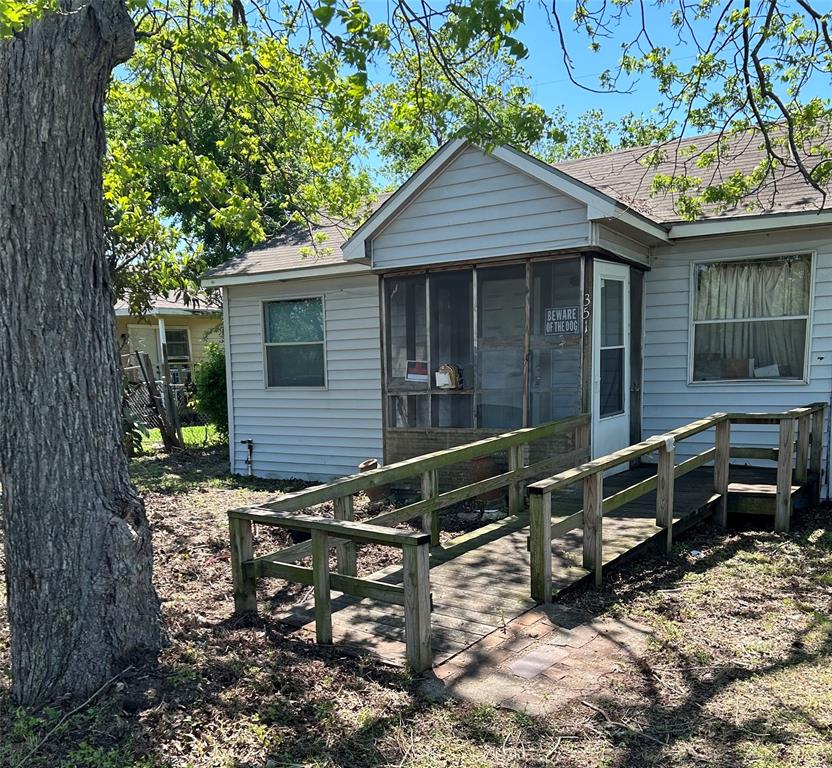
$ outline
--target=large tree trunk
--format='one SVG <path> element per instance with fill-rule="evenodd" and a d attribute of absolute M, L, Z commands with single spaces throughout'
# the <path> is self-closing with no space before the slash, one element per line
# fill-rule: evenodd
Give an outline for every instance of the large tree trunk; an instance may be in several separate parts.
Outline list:
<path fill-rule="evenodd" d="M 110 279 L 104 251 L 102 191 L 103 103 L 112 68 L 133 53 L 134 28 L 121 0 L 61 0 L 65 13 L 48 15 L 11 40 L 0 42 L 0 480 L 3 496 L 8 614 L 10 623 L 13 692 L 22 704 L 40 704 L 65 694 L 80 696 L 93 691 L 134 654 L 159 649 L 163 636 L 158 599 L 153 587 L 151 537 L 143 505 L 131 484 L 121 437 L 119 382 Z"/>

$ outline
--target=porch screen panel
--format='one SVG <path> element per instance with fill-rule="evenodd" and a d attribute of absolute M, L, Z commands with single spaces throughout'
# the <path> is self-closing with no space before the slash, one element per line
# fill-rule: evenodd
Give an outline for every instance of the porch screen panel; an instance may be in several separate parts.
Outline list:
<path fill-rule="evenodd" d="M 428 384 L 426 286 L 424 274 L 408 277 L 385 279 L 387 318 L 387 382 L 389 390 L 427 390 Z"/>
<path fill-rule="evenodd" d="M 455 366 L 459 373 L 458 386 L 451 388 L 440 388 L 432 380 L 431 412 L 431 426 L 443 428 L 468 428 L 473 427 L 472 393 L 476 382 L 472 365 L 473 355 L 473 273 L 471 269 L 433 272 L 429 277 L 431 373 L 433 377 L 443 364 Z"/>
<path fill-rule="evenodd" d="M 427 309 L 426 275 L 416 275 L 396 278 L 385 278 L 384 283 L 386 314 L 386 371 L 388 398 L 388 426 L 401 428 L 429 426 L 428 399 L 429 378 L 428 361 Z"/>
<path fill-rule="evenodd" d="M 766 259 L 696 264 L 694 268 L 693 325 L 693 381 L 760 379 L 804 379 L 806 363 L 806 348 L 811 288 L 811 256 L 805 254 Z"/>
<path fill-rule="evenodd" d="M 478 323 L 477 380 L 477 426 L 484 428 L 520 428 L 523 424 L 523 364 L 525 341 L 525 264 L 477 269 Z"/>
<path fill-rule="evenodd" d="M 576 259 L 532 263 L 530 340 L 529 425 L 536 425 L 552 420 L 578 414 L 580 410 L 581 384 L 581 338 L 582 334 L 581 279 L 581 261 Z"/>

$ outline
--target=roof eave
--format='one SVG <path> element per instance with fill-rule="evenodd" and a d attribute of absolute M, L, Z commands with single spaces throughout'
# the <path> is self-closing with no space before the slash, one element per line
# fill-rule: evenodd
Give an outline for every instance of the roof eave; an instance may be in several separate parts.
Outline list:
<path fill-rule="evenodd" d="M 296 268 L 250 273 L 241 273 L 208 277 L 202 279 L 201 284 L 205 287 L 222 287 L 270 282 L 279 282 L 291 280 L 354 274 L 367 274 L 371 271 L 366 263 L 349 263 L 345 262 L 331 265 Z"/>
<path fill-rule="evenodd" d="M 672 240 L 697 237 L 771 230 L 807 226 L 832 225 L 832 210 L 812 211 L 765 213 L 758 213 L 745 216 L 729 217 L 687 222 L 682 221 L 673 223 L 670 228 L 669 235 Z"/>

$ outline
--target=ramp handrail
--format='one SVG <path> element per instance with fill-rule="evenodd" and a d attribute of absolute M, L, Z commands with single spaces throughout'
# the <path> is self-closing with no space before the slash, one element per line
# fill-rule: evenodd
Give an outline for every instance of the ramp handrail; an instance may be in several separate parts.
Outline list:
<path fill-rule="evenodd" d="M 822 456 L 825 403 L 813 404 L 783 412 L 763 413 L 716 413 L 529 485 L 531 596 L 542 603 L 552 600 L 552 540 L 576 528 L 583 527 L 583 567 L 593 573 L 596 585 L 601 584 L 603 559 L 602 524 L 604 514 L 656 490 L 656 523 L 667 530 L 666 545 L 668 552 L 672 545 L 674 485 L 676 479 L 710 462 L 714 463 L 714 492 L 709 501 L 717 505 L 717 519 L 724 527 L 727 523 L 727 501 L 730 458 L 742 457 L 774 460 L 778 463 L 775 514 L 775 531 L 788 531 L 791 513 L 791 492 L 793 479 L 805 484 L 811 477 L 819 489 Z M 605 498 L 603 494 L 603 473 L 623 463 L 638 459 L 658 452 L 657 474 Z M 778 448 L 762 449 L 754 447 L 730 447 L 731 424 L 779 424 Z M 552 524 L 552 493 L 583 481 L 583 509 Z M 676 465 L 674 448 L 678 442 L 710 429 L 715 429 L 715 446 Z M 796 447 L 796 463 L 792 468 Z"/>

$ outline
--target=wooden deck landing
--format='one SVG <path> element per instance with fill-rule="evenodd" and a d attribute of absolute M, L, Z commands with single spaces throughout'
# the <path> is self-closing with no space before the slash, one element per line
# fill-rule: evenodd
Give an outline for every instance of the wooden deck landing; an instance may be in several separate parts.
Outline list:
<path fill-rule="evenodd" d="M 433 610 L 431 615 L 434 665 L 441 664 L 536 605 L 530 597 L 530 561 L 527 549 L 528 517 L 526 512 L 459 536 L 430 554 L 430 575 Z M 388 663 L 403 665 L 405 656 L 403 611 L 400 607 L 367 599 L 361 599 L 333 592 L 332 609 L 333 640 L 336 645 L 354 651 L 372 652 Z M 613 562 L 666 533 L 655 525 L 655 491 L 603 517 L 604 565 Z M 676 480 L 674 511 L 674 536 L 707 517 L 712 511 L 713 469 L 704 467 Z M 578 528 L 552 543 L 554 596 L 589 575 L 582 567 L 582 530 Z M 314 610 L 311 598 L 279 617 L 280 621 L 314 637 Z M 553 495 L 553 522 L 580 510 L 583 501 L 579 485 Z M 775 482 L 776 470 L 731 466 L 731 481 L 749 485 L 767 485 Z M 655 467 L 643 466 L 604 479 L 605 495 L 625 488 L 655 473 Z M 401 567 L 394 565 L 376 573 L 370 578 L 401 584 Z"/>

